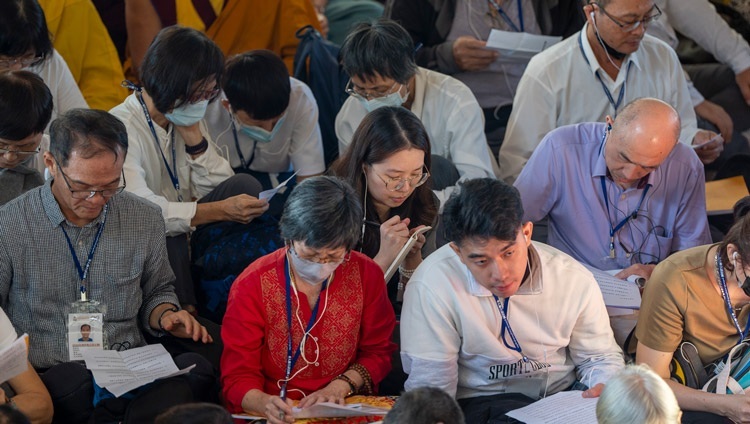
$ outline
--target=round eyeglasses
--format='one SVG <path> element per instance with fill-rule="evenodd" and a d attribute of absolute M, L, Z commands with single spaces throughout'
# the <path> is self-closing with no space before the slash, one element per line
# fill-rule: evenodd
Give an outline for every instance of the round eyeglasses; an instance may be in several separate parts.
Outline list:
<path fill-rule="evenodd" d="M 423 165 L 422 173 L 418 175 L 414 175 L 410 177 L 406 178 L 403 177 L 389 178 L 386 179 L 379 175 L 373 171 L 379 178 L 383 181 L 385 185 L 387 190 L 392 191 L 399 191 L 403 189 L 407 183 L 408 183 L 411 188 L 415 188 L 420 186 L 425 183 L 430 176 L 429 172 Z"/>

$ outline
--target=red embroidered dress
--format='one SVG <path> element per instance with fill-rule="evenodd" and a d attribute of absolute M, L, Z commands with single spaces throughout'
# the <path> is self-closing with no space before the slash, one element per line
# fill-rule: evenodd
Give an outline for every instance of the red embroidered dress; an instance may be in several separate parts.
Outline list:
<path fill-rule="evenodd" d="M 333 280 L 320 295 L 317 322 L 311 331 L 305 346 L 305 356 L 312 362 L 318 357 L 317 363 L 308 364 L 301 355 L 295 363 L 288 386 L 288 397 L 299 400 L 302 396 L 298 389 L 307 394 L 321 389 L 355 362 L 364 366 L 369 372 L 374 384 L 378 384 L 391 369 L 391 355 L 396 346 L 390 341 L 396 320 L 388 299 L 382 271 L 372 260 L 357 252 L 352 252 L 350 258 L 336 269 Z M 288 333 L 285 280 L 286 252 L 285 248 L 263 257 L 251 264 L 235 281 L 231 289 L 222 328 L 224 347 L 221 363 L 223 393 L 231 412 L 241 412 L 241 402 L 245 394 L 253 388 L 278 396 L 280 390 L 277 382 L 285 377 Z M 293 351 L 297 350 L 312 313 L 305 294 L 298 292 L 299 301 L 292 290 L 291 296 Z M 312 337 L 316 337 L 320 352 L 316 355 Z M 306 369 L 295 375 L 301 369 L 307 365 Z M 293 315 L 298 311 L 299 320 Z"/>

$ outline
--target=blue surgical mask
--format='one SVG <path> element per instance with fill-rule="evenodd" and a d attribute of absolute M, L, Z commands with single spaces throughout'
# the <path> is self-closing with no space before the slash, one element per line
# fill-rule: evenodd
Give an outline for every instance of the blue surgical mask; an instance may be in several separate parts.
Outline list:
<path fill-rule="evenodd" d="M 204 100 L 196 103 L 192 103 L 186 102 L 179 107 L 175 107 L 172 111 L 165 114 L 166 118 L 175 125 L 184 127 L 193 125 L 201 120 L 205 115 L 208 104 L 208 100 Z"/>
<path fill-rule="evenodd" d="M 271 131 L 266 130 L 262 128 L 255 126 L 246 125 L 242 123 L 235 117 L 236 121 L 240 128 L 240 131 L 248 137 L 259 142 L 263 143 L 267 143 L 273 140 L 276 135 L 283 124 L 286 115 L 283 115 L 275 124 Z"/>
<path fill-rule="evenodd" d="M 363 97 L 358 98 L 368 112 L 372 112 L 372 111 L 382 107 L 397 107 L 401 106 L 405 103 L 408 98 L 408 91 L 405 97 L 400 94 L 401 88 L 399 90 L 387 95 L 382 97 L 374 98 L 368 100 Z"/>
<path fill-rule="evenodd" d="M 306 282 L 313 285 L 318 285 L 323 283 L 335 270 L 342 262 L 319 263 L 299 257 L 294 248 L 289 248 L 290 253 L 291 263 L 295 273 Z"/>

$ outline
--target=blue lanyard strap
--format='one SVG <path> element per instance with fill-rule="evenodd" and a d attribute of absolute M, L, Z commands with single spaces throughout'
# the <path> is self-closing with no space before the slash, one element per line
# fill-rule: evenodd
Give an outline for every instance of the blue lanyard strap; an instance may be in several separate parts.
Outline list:
<path fill-rule="evenodd" d="M 488 0 L 498 13 L 503 19 L 509 25 L 513 31 L 518 32 L 524 32 L 524 24 L 522 6 L 522 0 L 517 0 L 518 10 L 519 26 L 516 26 L 515 24 L 508 15 L 498 3 L 494 0 Z"/>
<path fill-rule="evenodd" d="M 105 204 L 102 214 L 102 220 L 89 251 L 86 264 L 82 267 L 70 238 L 62 223 L 61 228 L 65 236 L 69 249 L 78 272 L 81 283 L 80 288 L 81 300 L 85 300 L 86 292 L 86 282 L 91 263 L 106 222 L 108 208 L 108 204 Z"/>
<path fill-rule="evenodd" d="M 728 313 L 740 337 L 738 343 L 742 342 L 748 334 L 748 330 L 750 327 L 750 318 L 746 324 L 744 331 L 742 331 L 730 300 L 723 266 L 718 248 L 715 257 L 715 261 L 721 293 Z"/>
<path fill-rule="evenodd" d="M 600 177 L 602 191 L 607 211 L 607 216 L 610 227 L 609 231 L 610 241 L 609 247 L 610 251 L 610 258 L 614 258 L 614 236 L 626 223 L 632 219 L 636 219 L 638 213 L 641 207 L 645 197 L 651 186 L 650 184 L 647 184 L 642 194 L 638 204 L 631 214 L 628 215 L 620 221 L 617 225 L 613 226 L 610 216 L 609 200 L 608 198 L 605 180 L 604 176 Z"/>
<path fill-rule="evenodd" d="M 616 103 L 611 93 L 603 81 L 597 70 L 594 73 L 610 103 L 614 110 L 614 116 L 616 117 L 618 109 L 622 103 L 626 89 L 626 85 L 630 70 L 632 66 L 633 62 L 631 60 L 627 65 L 625 79 L 619 93 Z M 583 31 L 579 36 L 579 47 L 582 54 L 587 64 L 590 66 L 590 62 L 586 56 L 583 48 L 582 43 Z"/>
<path fill-rule="evenodd" d="M 141 105 L 148 125 L 156 143 L 156 148 L 160 153 L 172 184 L 176 191 L 178 196 L 178 201 L 182 202 L 183 200 L 180 189 L 179 179 L 176 173 L 177 171 L 176 160 L 174 127 L 171 134 L 171 143 L 172 167 L 170 168 L 169 164 L 160 145 L 160 141 L 155 129 L 154 125 L 146 104 L 142 97 L 142 92 L 140 87 L 135 87 L 135 94 Z"/>
<path fill-rule="evenodd" d="M 286 305 L 286 310 L 288 329 L 287 357 L 285 375 L 281 390 L 280 397 L 285 400 L 287 389 L 287 385 L 290 378 L 292 369 L 301 355 L 301 348 L 304 340 L 311 329 L 316 319 L 321 296 L 326 289 L 330 278 L 324 281 L 320 293 L 312 310 L 311 317 L 308 322 L 296 351 L 293 354 L 292 328 L 291 281 L 290 261 L 286 257 L 285 275 Z"/>
<path fill-rule="evenodd" d="M 241 151 L 239 142 L 238 137 L 236 126 L 233 119 L 231 119 L 231 127 L 235 145 L 242 168 L 249 171 L 249 166 L 252 162 L 254 158 L 255 154 L 255 149 L 257 141 L 253 139 L 253 145 L 252 154 L 249 161 L 246 161 Z"/>
<path fill-rule="evenodd" d="M 513 331 L 507 318 L 507 314 L 510 298 L 508 297 L 504 299 L 504 303 L 501 304 L 500 300 L 497 296 L 493 294 L 496 303 L 502 319 L 501 334 L 500 336 L 506 347 L 519 353 L 520 353 L 524 362 L 529 362 L 528 358 L 522 351 L 522 349 Z M 506 338 L 506 332 L 510 336 L 513 346 L 509 345 Z"/>

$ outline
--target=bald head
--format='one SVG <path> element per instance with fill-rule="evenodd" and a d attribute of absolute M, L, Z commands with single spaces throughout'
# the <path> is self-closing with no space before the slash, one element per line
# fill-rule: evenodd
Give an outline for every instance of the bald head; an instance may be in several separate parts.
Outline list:
<path fill-rule="evenodd" d="M 643 98 L 635 100 L 624 107 L 615 121 L 611 121 L 612 129 L 608 137 L 605 152 L 605 161 L 614 181 L 624 187 L 632 185 L 658 167 L 668 156 L 677 143 L 679 138 L 681 126 L 679 116 L 673 107 L 663 101 L 652 98 Z"/>

